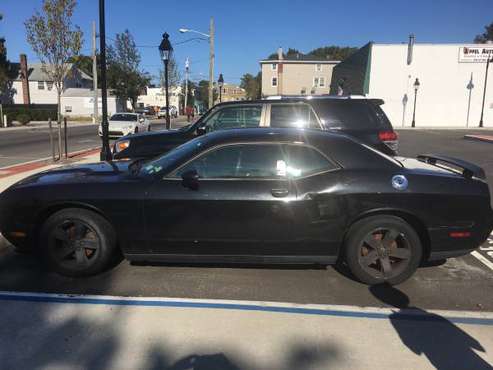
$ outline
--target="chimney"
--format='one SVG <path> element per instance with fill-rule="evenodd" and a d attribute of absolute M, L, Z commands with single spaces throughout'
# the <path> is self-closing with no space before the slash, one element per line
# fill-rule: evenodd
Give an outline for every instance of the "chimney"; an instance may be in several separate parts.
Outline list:
<path fill-rule="evenodd" d="M 27 105 L 30 104 L 30 98 L 29 85 L 28 74 L 27 57 L 25 54 L 21 54 L 20 57 L 20 74 L 22 83 L 23 97 L 23 103 Z"/>
<path fill-rule="evenodd" d="M 407 65 L 409 65 L 412 63 L 413 57 L 413 50 L 415 42 L 415 36 L 414 34 L 410 34 L 409 37 L 408 47 L 407 60 Z"/>
<path fill-rule="evenodd" d="M 278 50 L 278 60 L 283 60 L 283 51 L 282 47 L 279 47 Z"/>

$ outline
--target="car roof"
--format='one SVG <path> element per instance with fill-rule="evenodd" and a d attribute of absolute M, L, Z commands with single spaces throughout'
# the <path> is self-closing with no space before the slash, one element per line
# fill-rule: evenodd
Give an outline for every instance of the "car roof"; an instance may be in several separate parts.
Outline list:
<path fill-rule="evenodd" d="M 303 95 L 297 96 L 294 95 L 290 96 L 271 96 L 264 99 L 247 100 L 231 101 L 218 103 L 213 107 L 218 107 L 231 105 L 254 104 L 281 103 L 305 102 L 316 101 L 322 101 L 326 100 L 333 101 L 370 101 L 378 105 L 384 104 L 384 101 L 382 99 L 372 98 L 367 97 L 358 95 L 340 96 L 330 95 Z"/>

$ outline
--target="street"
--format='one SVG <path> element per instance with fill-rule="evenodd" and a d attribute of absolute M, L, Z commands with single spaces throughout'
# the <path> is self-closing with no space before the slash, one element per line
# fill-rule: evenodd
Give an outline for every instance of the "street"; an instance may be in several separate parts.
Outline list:
<path fill-rule="evenodd" d="M 0 131 L 0 168 L 26 162 L 47 158 L 51 158 L 51 152 L 49 134 L 49 129 L 46 127 L 34 127 L 32 128 L 22 128 L 15 130 L 10 130 Z M 68 126 L 68 149 L 70 153 L 91 148 L 100 147 L 101 141 L 97 133 L 98 129 L 96 125 L 85 125 L 76 124 Z M 156 131 L 165 129 L 165 124 L 164 119 L 151 120 L 152 131 Z M 172 128 L 180 127 L 186 123 L 186 118 L 182 117 L 172 120 Z M 54 140 L 57 140 L 57 130 L 53 129 Z"/>

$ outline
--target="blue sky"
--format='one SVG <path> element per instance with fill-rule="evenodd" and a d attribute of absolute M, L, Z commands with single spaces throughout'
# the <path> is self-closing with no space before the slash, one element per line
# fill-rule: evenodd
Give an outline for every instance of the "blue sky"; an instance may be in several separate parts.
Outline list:
<path fill-rule="evenodd" d="M 181 1 L 149 0 L 106 0 L 107 37 L 111 37 L 127 28 L 133 34 L 138 45 L 158 45 L 164 31 L 169 32 L 171 42 L 183 41 L 193 36 L 177 32 L 180 27 L 187 27 L 208 33 L 209 18 L 214 15 L 216 26 L 216 76 L 222 72 L 226 81 L 236 83 L 245 72 L 256 73 L 260 70 L 258 61 L 276 50 L 279 46 L 296 48 L 304 52 L 324 45 L 361 46 L 369 41 L 382 42 L 405 42 L 409 33 L 416 33 L 417 42 L 470 42 L 476 34 L 483 32 L 483 27 L 493 21 L 493 0 L 383 0 L 365 1 L 361 0 L 343 1 L 319 0 L 248 0 Z M 37 61 L 36 57 L 26 42 L 24 22 L 36 8 L 40 8 L 42 0 L 0 0 L 0 11 L 5 16 L 0 25 L 0 34 L 6 38 L 10 61 L 18 61 L 19 53 L 27 53 L 29 61 Z M 175 46 L 175 57 L 183 70 L 186 56 L 191 59 L 192 79 L 208 79 L 208 42 L 200 41 Z M 90 54 L 91 22 L 98 19 L 98 0 L 80 0 L 73 21 L 83 29 L 85 41 L 83 53 Z M 158 48 L 141 48 L 143 69 L 157 75 L 160 65 Z"/>

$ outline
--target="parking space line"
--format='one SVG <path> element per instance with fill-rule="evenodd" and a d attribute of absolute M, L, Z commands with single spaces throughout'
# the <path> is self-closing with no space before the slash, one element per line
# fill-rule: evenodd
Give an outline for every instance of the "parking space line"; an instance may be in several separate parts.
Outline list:
<path fill-rule="evenodd" d="M 471 251 L 471 255 L 477 259 L 481 262 L 491 270 L 493 271 L 493 262 L 489 261 L 488 259 L 478 252 L 477 251 L 473 251 L 472 253 Z"/>
<path fill-rule="evenodd" d="M 151 307 L 176 308 L 191 308 L 250 311 L 276 313 L 326 316 L 352 318 L 381 319 L 394 319 L 425 322 L 443 322 L 443 318 L 457 324 L 482 325 L 493 326 L 493 312 L 451 311 L 432 310 L 425 312 L 421 310 L 350 306 L 303 304 L 268 302 L 236 301 L 232 300 L 213 300 L 166 298 L 123 297 L 113 296 L 76 295 L 62 294 L 38 293 L 27 293 L 0 291 L 0 300 L 7 301 L 82 304 Z"/>

